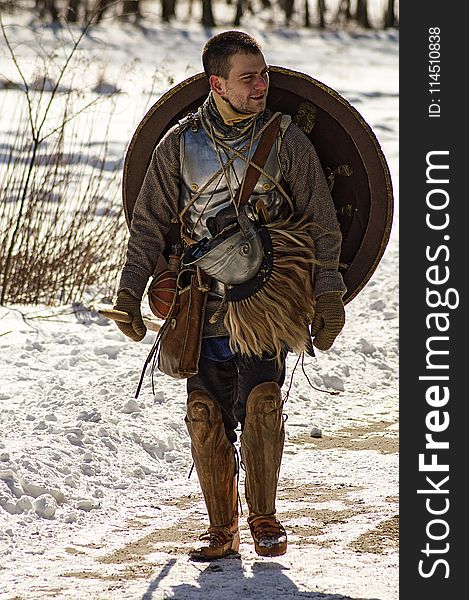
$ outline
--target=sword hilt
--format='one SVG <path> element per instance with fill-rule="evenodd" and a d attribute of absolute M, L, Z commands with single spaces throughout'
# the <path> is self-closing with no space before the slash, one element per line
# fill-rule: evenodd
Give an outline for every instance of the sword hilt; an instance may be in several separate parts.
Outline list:
<path fill-rule="evenodd" d="M 133 319 L 132 315 L 124 311 L 119 310 L 115 309 L 102 309 L 97 312 L 105 318 L 113 320 L 117 322 L 126 323 L 131 323 Z"/>

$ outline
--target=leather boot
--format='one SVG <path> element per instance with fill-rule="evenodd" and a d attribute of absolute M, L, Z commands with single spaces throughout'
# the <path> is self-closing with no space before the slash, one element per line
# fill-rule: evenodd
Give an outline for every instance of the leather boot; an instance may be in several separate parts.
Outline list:
<path fill-rule="evenodd" d="M 241 436 L 241 454 L 245 469 L 245 493 L 249 511 L 248 521 L 253 539 L 256 553 L 262 556 L 279 556 L 287 551 L 287 535 L 282 525 L 275 517 L 275 501 L 284 441 L 284 425 L 282 409 L 283 405 L 280 388 L 276 382 L 266 382 L 258 385 L 249 394 L 246 407 L 246 417 L 243 432 Z"/>
<path fill-rule="evenodd" d="M 210 560 L 219 558 L 239 550 L 239 540 L 237 506 L 237 470 L 234 445 L 228 442 L 219 405 L 207 394 L 199 389 L 189 393 L 187 405 L 187 415 L 185 419 L 191 440 L 191 452 L 203 494 L 209 518 L 210 526 L 200 537 L 201 541 L 205 542 L 203 546 L 190 552 L 191 559 L 200 560 Z"/>

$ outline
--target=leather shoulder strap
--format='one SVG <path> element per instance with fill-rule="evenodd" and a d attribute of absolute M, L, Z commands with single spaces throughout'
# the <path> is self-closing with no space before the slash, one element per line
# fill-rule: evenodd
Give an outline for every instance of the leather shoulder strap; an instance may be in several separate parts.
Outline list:
<path fill-rule="evenodd" d="M 274 120 L 267 126 L 262 135 L 252 159 L 252 162 L 263 168 L 270 153 L 280 127 L 282 116 L 280 112 Z M 238 190 L 235 195 L 235 201 L 238 206 L 244 205 L 249 199 L 260 176 L 260 170 L 250 164 L 247 170 L 243 185 Z"/>

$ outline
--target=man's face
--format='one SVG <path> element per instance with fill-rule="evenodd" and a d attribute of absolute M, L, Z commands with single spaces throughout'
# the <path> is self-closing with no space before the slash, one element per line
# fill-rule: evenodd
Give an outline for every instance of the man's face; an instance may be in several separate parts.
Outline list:
<path fill-rule="evenodd" d="M 211 76 L 210 81 L 212 88 L 238 112 L 247 114 L 250 113 L 260 113 L 265 109 L 269 83 L 268 68 L 262 53 L 253 54 L 238 53 L 230 57 L 230 64 L 231 66 L 227 80 L 217 76 Z"/>

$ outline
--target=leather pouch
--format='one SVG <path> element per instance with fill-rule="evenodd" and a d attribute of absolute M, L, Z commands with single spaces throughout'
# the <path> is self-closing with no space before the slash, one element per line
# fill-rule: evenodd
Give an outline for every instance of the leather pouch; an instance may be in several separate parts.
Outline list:
<path fill-rule="evenodd" d="M 189 285 L 178 291 L 178 299 L 179 309 L 176 314 L 170 317 L 165 324 L 165 329 L 161 337 L 158 358 L 158 369 L 165 374 L 178 379 L 190 377 L 197 374 L 200 355 L 205 309 L 209 287 L 207 277 L 201 277 L 201 272 L 193 274 Z"/>

